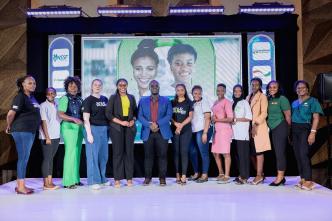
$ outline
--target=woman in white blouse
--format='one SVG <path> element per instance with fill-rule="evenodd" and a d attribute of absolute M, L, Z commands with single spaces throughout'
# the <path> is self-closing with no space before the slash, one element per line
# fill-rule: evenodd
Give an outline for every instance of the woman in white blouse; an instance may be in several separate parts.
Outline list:
<path fill-rule="evenodd" d="M 252 114 L 250 106 L 247 100 L 244 99 L 243 93 L 243 89 L 241 85 L 235 85 L 233 88 L 233 101 L 232 108 L 234 112 L 234 121 L 232 126 L 233 132 L 233 139 L 235 143 L 239 162 L 239 176 L 234 181 L 238 184 L 246 184 L 249 177 L 250 169 L 250 159 L 249 136 L 249 125 L 252 118 Z"/>

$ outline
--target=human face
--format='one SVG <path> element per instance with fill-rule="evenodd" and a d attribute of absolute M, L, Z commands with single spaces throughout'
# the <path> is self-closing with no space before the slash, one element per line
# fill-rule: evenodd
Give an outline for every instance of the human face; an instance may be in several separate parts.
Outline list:
<path fill-rule="evenodd" d="M 34 78 L 33 77 L 29 77 L 25 79 L 22 84 L 23 86 L 24 91 L 26 91 L 30 93 L 34 92 L 36 87 L 36 83 Z"/>
<path fill-rule="evenodd" d="M 68 93 L 74 96 L 77 95 L 78 91 L 78 87 L 75 82 L 71 82 L 70 84 L 69 82 L 68 89 Z"/>
<path fill-rule="evenodd" d="M 217 93 L 218 99 L 220 99 L 224 98 L 225 92 L 226 94 L 226 89 L 224 87 L 220 86 L 218 87 L 217 88 Z"/>
<path fill-rule="evenodd" d="M 160 84 L 156 81 L 151 81 L 150 86 L 150 91 L 152 95 L 158 95 L 159 93 L 159 88 L 160 90 L 159 85 Z"/>
<path fill-rule="evenodd" d="M 175 79 L 176 83 L 181 83 L 186 84 L 190 83 L 192 76 L 193 71 L 194 73 L 195 59 L 194 55 L 193 55 L 189 53 L 184 53 L 182 54 L 178 54 L 174 55 L 170 68 L 172 72 Z"/>
<path fill-rule="evenodd" d="M 271 82 L 268 89 L 269 95 L 271 95 L 273 97 L 276 95 L 279 89 L 278 83 L 274 82 L 272 84 Z"/>
<path fill-rule="evenodd" d="M 299 96 L 304 96 L 308 95 L 309 92 L 308 89 L 305 84 L 301 83 L 299 83 L 296 88 L 296 92 L 298 95 Z"/>
<path fill-rule="evenodd" d="M 126 82 L 125 81 L 121 81 L 117 84 L 117 88 L 119 92 L 119 93 L 124 94 L 127 92 L 127 86 L 128 86 Z"/>
<path fill-rule="evenodd" d="M 138 87 L 141 88 L 148 89 L 149 85 L 150 82 L 156 77 L 157 73 L 157 66 L 155 62 L 152 58 L 145 56 L 147 57 L 140 57 L 134 61 L 133 66 L 133 73 L 134 77 L 137 82 Z"/>
<path fill-rule="evenodd" d="M 252 93 L 254 93 L 258 92 L 261 87 L 260 86 L 259 81 L 255 80 L 251 82 L 251 87 Z"/>
<path fill-rule="evenodd" d="M 240 98 L 242 94 L 242 89 L 239 87 L 235 87 L 233 93 L 235 98 Z"/>
<path fill-rule="evenodd" d="M 185 88 L 182 86 L 177 86 L 176 89 L 176 94 L 179 98 L 183 98 L 185 94 Z"/>
<path fill-rule="evenodd" d="M 49 102 L 54 102 L 54 100 L 56 96 L 56 91 L 52 89 L 48 89 L 46 93 L 46 97 Z"/>
<path fill-rule="evenodd" d="M 193 95 L 192 93 L 194 101 L 200 101 L 202 97 L 202 90 L 198 89 L 196 89 L 193 91 Z"/>
<path fill-rule="evenodd" d="M 103 86 L 102 82 L 98 80 L 94 80 L 92 84 L 91 89 L 93 94 L 100 94 L 102 90 L 102 86 Z"/>

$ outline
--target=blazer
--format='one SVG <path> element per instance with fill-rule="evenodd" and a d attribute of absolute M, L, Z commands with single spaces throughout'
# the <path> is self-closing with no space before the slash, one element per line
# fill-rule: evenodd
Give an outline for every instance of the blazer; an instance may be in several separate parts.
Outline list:
<path fill-rule="evenodd" d="M 265 95 L 261 92 L 257 92 L 252 99 L 250 103 L 250 100 L 249 102 L 250 96 L 247 97 L 247 99 L 250 104 L 251 109 L 252 113 L 252 124 L 254 124 L 258 125 L 257 128 L 257 132 L 255 136 L 253 137 L 255 145 L 256 152 L 258 153 L 266 151 L 271 150 L 271 147 L 269 135 L 269 131 L 266 120 L 267 116 L 268 101 L 266 95 Z"/>
<path fill-rule="evenodd" d="M 114 129 L 120 132 L 122 126 L 114 122 L 113 121 L 114 118 L 123 119 L 123 113 L 121 99 L 120 95 L 117 93 L 112 95 L 111 95 L 105 110 L 105 114 L 107 118 L 110 122 L 109 122 L 111 129 Z M 128 98 L 130 102 L 130 106 L 128 116 L 128 121 L 135 120 L 136 120 L 137 114 L 137 108 L 136 101 L 134 96 L 130 94 L 127 94 Z M 135 132 L 136 134 L 136 125 L 134 124 L 131 128 L 134 134 Z"/>
<path fill-rule="evenodd" d="M 159 96 L 158 101 L 158 110 L 157 123 L 159 127 L 160 131 L 161 134 L 163 138 L 169 140 L 172 136 L 172 131 L 171 133 L 170 123 L 172 116 L 172 106 L 170 101 L 167 97 L 161 96 Z M 151 97 L 149 96 L 141 98 L 139 105 L 138 116 L 138 120 L 142 123 L 141 138 L 143 141 L 147 141 L 149 137 L 150 133 L 151 112 L 150 107 L 150 101 Z"/>

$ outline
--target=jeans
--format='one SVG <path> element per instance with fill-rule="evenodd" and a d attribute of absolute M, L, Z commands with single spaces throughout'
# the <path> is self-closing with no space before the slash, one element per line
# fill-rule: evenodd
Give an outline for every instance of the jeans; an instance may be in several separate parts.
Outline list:
<path fill-rule="evenodd" d="M 91 125 L 91 131 L 94 141 L 92 144 L 87 141 L 87 134 L 84 129 L 84 135 L 86 151 L 87 167 L 87 175 L 88 185 L 99 184 L 106 183 L 107 182 L 105 174 L 106 172 L 106 166 L 108 159 L 108 126 L 97 126 Z"/>
<path fill-rule="evenodd" d="M 211 126 L 208 131 L 207 137 L 207 141 L 206 144 L 202 143 L 202 138 L 203 130 L 196 132 L 193 133 L 191 143 L 189 147 L 189 151 L 190 157 L 194 171 L 195 173 L 199 173 L 198 152 L 199 150 L 202 160 L 202 171 L 200 171 L 204 174 L 207 174 L 209 169 L 210 160 L 209 155 L 209 142 L 212 136 L 213 131 Z"/>
<path fill-rule="evenodd" d="M 17 167 L 17 178 L 20 179 L 24 179 L 26 176 L 26 169 L 30 154 L 31 149 L 34 141 L 35 135 L 35 133 L 29 132 L 13 132 L 11 133 L 14 139 L 18 156 Z"/>

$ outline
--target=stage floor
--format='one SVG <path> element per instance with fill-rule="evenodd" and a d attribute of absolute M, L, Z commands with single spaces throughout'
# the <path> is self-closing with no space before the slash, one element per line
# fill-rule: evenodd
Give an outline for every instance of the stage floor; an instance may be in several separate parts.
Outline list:
<path fill-rule="evenodd" d="M 267 186 L 273 178 L 267 178 L 265 184 L 256 186 L 251 185 L 217 184 L 214 178 L 207 183 L 201 184 L 190 182 L 183 186 L 176 184 L 173 178 L 167 179 L 167 187 L 159 187 L 159 179 L 153 179 L 153 184 L 149 186 L 142 186 L 143 178 L 134 179 L 135 186 L 131 187 L 123 186 L 119 189 L 109 186 L 97 191 L 85 186 L 73 190 L 63 189 L 48 191 L 42 191 L 42 179 L 38 178 L 27 179 L 27 186 L 35 188 L 36 193 L 29 196 L 14 194 L 15 181 L 0 186 L 0 221 L 19 220 L 40 221 L 67 220 L 72 221 L 79 220 L 86 221 L 90 220 L 99 221 L 109 220 L 142 221 L 181 220 L 199 221 L 216 220 L 220 221 L 239 220 L 274 220 L 278 221 L 297 220 L 303 221 L 307 220 L 332 221 L 332 191 L 319 185 L 312 191 L 299 190 L 294 187 L 299 178 L 295 177 L 287 177 L 287 185 L 282 187 L 271 187 Z M 55 183 L 60 184 L 61 180 L 56 178 Z M 84 184 L 86 179 L 81 179 Z"/>

